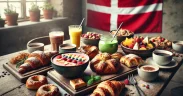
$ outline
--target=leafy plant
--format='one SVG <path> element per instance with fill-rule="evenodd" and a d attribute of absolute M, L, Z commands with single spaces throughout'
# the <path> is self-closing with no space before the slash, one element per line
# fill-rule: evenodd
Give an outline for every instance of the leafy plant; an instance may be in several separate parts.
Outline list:
<path fill-rule="evenodd" d="M 20 60 L 20 61 L 16 63 L 16 68 L 19 68 L 24 62 L 28 57 L 26 57 Z"/>
<path fill-rule="evenodd" d="M 87 81 L 87 85 L 92 85 L 93 83 L 101 80 L 101 77 L 100 76 L 96 76 L 92 75 L 90 76 L 86 76 L 85 75 L 84 80 Z"/>
<path fill-rule="evenodd" d="M 1 14 L 0 16 L 0 20 L 4 20 L 1 18 Z"/>
<path fill-rule="evenodd" d="M 45 2 L 43 6 L 42 5 L 43 10 L 54 10 L 54 8 L 51 3 L 47 2 Z"/>
<path fill-rule="evenodd" d="M 31 6 L 29 10 L 30 11 L 39 11 L 39 7 L 35 2 L 34 4 L 32 1 Z"/>
<path fill-rule="evenodd" d="M 4 9 L 4 13 L 7 14 L 16 14 L 16 7 L 12 6 L 14 5 L 9 6 L 8 4 L 8 7 Z"/>

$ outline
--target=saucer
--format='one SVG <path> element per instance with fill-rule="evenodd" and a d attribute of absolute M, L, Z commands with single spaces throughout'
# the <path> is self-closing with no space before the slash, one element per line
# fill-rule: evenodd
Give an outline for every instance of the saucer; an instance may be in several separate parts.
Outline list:
<path fill-rule="evenodd" d="M 168 69 L 176 67 L 178 64 L 175 60 L 176 59 L 172 59 L 172 61 L 168 64 L 163 66 L 158 64 L 154 61 L 152 57 L 146 59 L 146 63 L 159 66 L 159 68 L 164 69 Z"/>

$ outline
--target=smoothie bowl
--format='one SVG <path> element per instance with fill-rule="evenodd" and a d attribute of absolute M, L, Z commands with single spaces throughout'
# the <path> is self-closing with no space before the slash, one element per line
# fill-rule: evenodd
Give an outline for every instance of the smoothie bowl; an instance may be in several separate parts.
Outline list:
<path fill-rule="evenodd" d="M 65 53 L 63 54 L 58 54 L 54 56 L 51 58 L 51 62 L 53 67 L 58 73 L 67 78 L 72 78 L 80 76 L 84 72 L 88 65 L 89 61 L 89 56 L 83 53 Z"/>

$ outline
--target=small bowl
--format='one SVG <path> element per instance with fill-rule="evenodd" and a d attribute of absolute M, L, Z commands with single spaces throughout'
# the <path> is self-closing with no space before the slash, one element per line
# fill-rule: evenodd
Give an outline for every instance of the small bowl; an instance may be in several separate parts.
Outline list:
<path fill-rule="evenodd" d="M 138 74 L 143 81 L 145 81 L 149 82 L 154 80 L 158 77 L 159 71 L 159 67 L 154 65 L 146 64 L 142 64 L 137 67 Z M 145 70 L 144 68 L 145 66 Z M 151 72 L 150 70 L 151 68 Z M 153 68 L 155 69 L 152 69 Z"/>
<path fill-rule="evenodd" d="M 133 38 L 134 36 L 134 34 L 132 34 L 128 36 L 116 36 L 118 41 L 118 44 L 122 44 L 120 43 L 125 40 L 127 38 Z M 118 31 L 116 30 L 112 30 L 110 33 L 113 31 Z M 113 35 L 113 34 L 112 33 L 112 35 Z"/>
<path fill-rule="evenodd" d="M 37 50 L 44 51 L 44 44 L 42 43 L 30 43 L 27 45 L 27 49 L 29 53 L 31 53 Z"/>
<path fill-rule="evenodd" d="M 183 53 L 183 41 L 173 41 L 172 46 L 173 49 L 178 52 Z"/>
<path fill-rule="evenodd" d="M 173 53 L 169 51 L 165 50 L 157 50 L 153 51 L 153 60 L 159 65 L 163 66 L 168 64 L 172 61 Z"/>
<path fill-rule="evenodd" d="M 153 48 L 148 50 L 135 50 L 122 45 L 121 43 L 121 46 L 122 50 L 127 54 L 135 54 L 143 58 L 146 58 L 152 56 L 152 52 L 155 50 L 155 46 L 154 43 L 150 42 L 153 46 Z"/>
<path fill-rule="evenodd" d="M 73 52 L 76 52 L 76 45 L 74 44 L 62 44 L 60 45 L 59 46 L 59 53 Z"/>
<path fill-rule="evenodd" d="M 57 56 L 61 54 L 57 54 L 53 56 L 52 56 L 51 60 L 52 66 L 58 73 L 67 78 L 72 78 L 78 77 L 83 74 L 81 73 L 85 73 L 84 72 L 87 67 L 89 63 L 89 56 L 85 54 L 86 55 L 87 59 L 87 60 L 84 64 L 75 66 L 64 66 L 56 64 L 53 63 L 53 59 Z M 77 53 L 79 54 L 83 54 L 85 53 Z"/>
<path fill-rule="evenodd" d="M 81 36 L 81 41 L 85 44 L 87 45 L 98 46 L 98 44 L 100 40 L 101 39 L 90 39 L 82 37 Z"/>

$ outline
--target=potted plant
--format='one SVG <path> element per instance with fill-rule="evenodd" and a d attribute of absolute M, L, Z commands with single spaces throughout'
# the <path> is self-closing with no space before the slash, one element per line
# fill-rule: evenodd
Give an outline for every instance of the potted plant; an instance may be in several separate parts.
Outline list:
<path fill-rule="evenodd" d="M 5 20 L 2 19 L 0 15 L 0 27 L 4 27 L 5 24 Z"/>
<path fill-rule="evenodd" d="M 30 17 L 30 21 L 35 22 L 39 22 L 40 20 L 40 13 L 39 6 L 37 6 L 34 2 L 33 4 L 32 2 L 31 7 L 29 10 Z"/>
<path fill-rule="evenodd" d="M 50 4 L 52 3 L 46 2 L 45 3 L 42 7 L 43 9 L 43 15 L 45 19 L 52 19 L 53 17 L 53 13 L 54 9 L 52 5 Z"/>
<path fill-rule="evenodd" d="M 8 27 L 9 26 L 18 25 L 17 21 L 18 19 L 18 15 L 20 14 L 16 13 L 16 7 L 14 11 L 13 9 L 13 6 L 11 5 L 12 6 L 8 6 L 8 8 L 4 9 L 5 13 L 4 11 L 6 18 Z"/>

